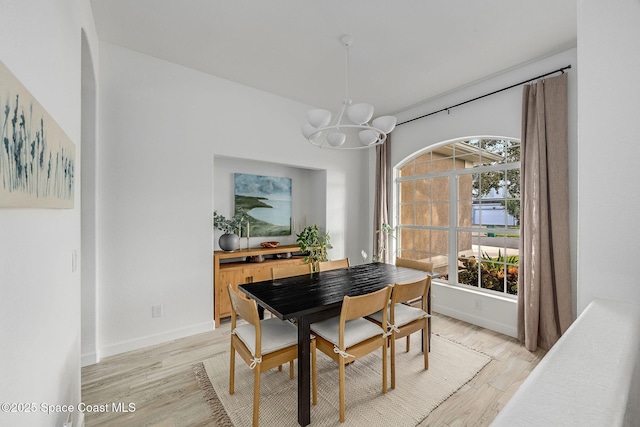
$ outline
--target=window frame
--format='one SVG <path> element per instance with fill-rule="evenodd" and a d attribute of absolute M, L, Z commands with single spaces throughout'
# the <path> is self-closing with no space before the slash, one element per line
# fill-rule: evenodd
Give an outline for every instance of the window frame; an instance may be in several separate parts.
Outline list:
<path fill-rule="evenodd" d="M 509 228 L 507 224 L 500 227 L 490 227 L 478 225 L 460 226 L 458 220 L 460 203 L 463 199 L 458 200 L 459 184 L 459 177 L 463 175 L 472 175 L 488 172 L 505 171 L 515 169 L 521 170 L 521 162 L 508 162 L 457 169 L 452 165 L 452 169 L 448 171 L 401 176 L 402 168 L 424 155 L 435 151 L 443 147 L 465 141 L 476 140 L 504 140 L 516 143 L 521 147 L 521 138 L 482 135 L 478 136 L 456 138 L 428 146 L 409 155 L 394 167 L 392 201 L 394 226 L 396 230 L 396 238 L 394 242 L 394 253 L 399 253 L 402 247 L 402 229 L 448 230 L 447 271 L 448 277 L 456 279 L 445 281 L 434 277 L 434 282 L 496 297 L 505 297 L 509 299 L 517 300 L 517 294 L 509 294 L 506 283 L 503 290 L 499 291 L 483 288 L 479 276 L 477 285 L 459 283 L 458 279 L 459 263 L 458 232 L 468 232 L 482 234 L 494 233 L 515 234 L 520 235 L 520 227 L 516 230 Z M 449 226 L 418 225 L 414 218 L 413 224 L 401 224 L 402 188 L 402 183 L 434 178 L 447 177 L 449 181 Z M 469 154 L 464 152 L 457 156 L 454 149 L 452 155 L 453 161 Z M 505 201 L 514 199 L 509 194 L 498 199 Z M 507 250 L 506 235 L 503 248 L 505 255 Z M 481 262 L 481 253 L 475 253 L 476 258 Z M 473 203 L 475 199 L 472 194 L 470 201 L 473 209 Z M 505 272 L 509 265 L 505 260 Z M 508 214 L 505 206 L 505 218 Z M 416 204 L 415 197 L 412 203 Z"/>

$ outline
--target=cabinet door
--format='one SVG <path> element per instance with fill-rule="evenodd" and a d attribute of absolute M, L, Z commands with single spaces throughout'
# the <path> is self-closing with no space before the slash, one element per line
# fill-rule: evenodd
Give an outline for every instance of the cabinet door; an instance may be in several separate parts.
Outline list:
<path fill-rule="evenodd" d="M 232 269 L 234 270 L 221 271 L 219 277 L 221 282 L 216 297 L 219 298 L 219 302 L 218 307 L 220 311 L 220 317 L 226 317 L 231 315 L 231 305 L 227 288 L 228 284 L 230 284 L 237 289 L 237 286 L 246 282 L 246 273 L 244 269 Z"/>
<path fill-rule="evenodd" d="M 245 270 L 248 282 L 258 282 L 272 279 L 271 278 L 271 271 L 272 263 L 267 266 L 256 266 L 246 269 Z"/>

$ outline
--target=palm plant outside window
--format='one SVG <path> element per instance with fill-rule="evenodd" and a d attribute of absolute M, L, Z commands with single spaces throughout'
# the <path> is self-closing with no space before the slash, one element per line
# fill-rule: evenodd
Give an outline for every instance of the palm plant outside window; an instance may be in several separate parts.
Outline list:
<path fill-rule="evenodd" d="M 397 191 L 396 222 L 398 226 L 397 253 L 400 257 L 433 262 L 435 271 L 440 274 L 440 281 L 453 285 L 462 285 L 488 292 L 516 296 L 519 259 L 520 211 L 520 143 L 517 139 L 486 137 L 461 139 L 421 151 L 399 166 L 396 179 Z"/>

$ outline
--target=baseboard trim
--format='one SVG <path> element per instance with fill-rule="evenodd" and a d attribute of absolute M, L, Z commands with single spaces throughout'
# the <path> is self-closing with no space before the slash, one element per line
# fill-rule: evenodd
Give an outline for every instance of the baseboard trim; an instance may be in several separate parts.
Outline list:
<path fill-rule="evenodd" d="M 213 318 L 212 320 L 198 324 L 172 330 L 158 334 L 150 335 L 130 340 L 125 341 L 100 348 L 98 352 L 97 360 L 100 360 L 101 358 L 115 355 L 155 345 L 201 333 L 215 330 Z"/>
<path fill-rule="evenodd" d="M 95 364 L 99 362 L 96 352 L 90 352 L 92 353 L 87 353 L 81 354 L 81 367 L 83 367 Z"/>
<path fill-rule="evenodd" d="M 483 317 L 475 316 L 466 312 L 453 309 L 449 307 L 439 306 L 435 303 L 433 306 L 433 311 L 460 320 L 491 330 L 513 337 L 517 338 L 517 328 L 510 325 L 506 325 L 502 323 L 492 321 Z"/>

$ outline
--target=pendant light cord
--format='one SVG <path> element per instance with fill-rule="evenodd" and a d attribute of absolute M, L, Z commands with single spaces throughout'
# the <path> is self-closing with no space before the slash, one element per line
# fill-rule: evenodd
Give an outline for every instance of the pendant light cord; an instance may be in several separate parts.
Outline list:
<path fill-rule="evenodd" d="M 346 52 L 345 69 L 345 101 L 346 103 L 348 99 L 349 101 L 349 45 L 345 45 Z"/>

